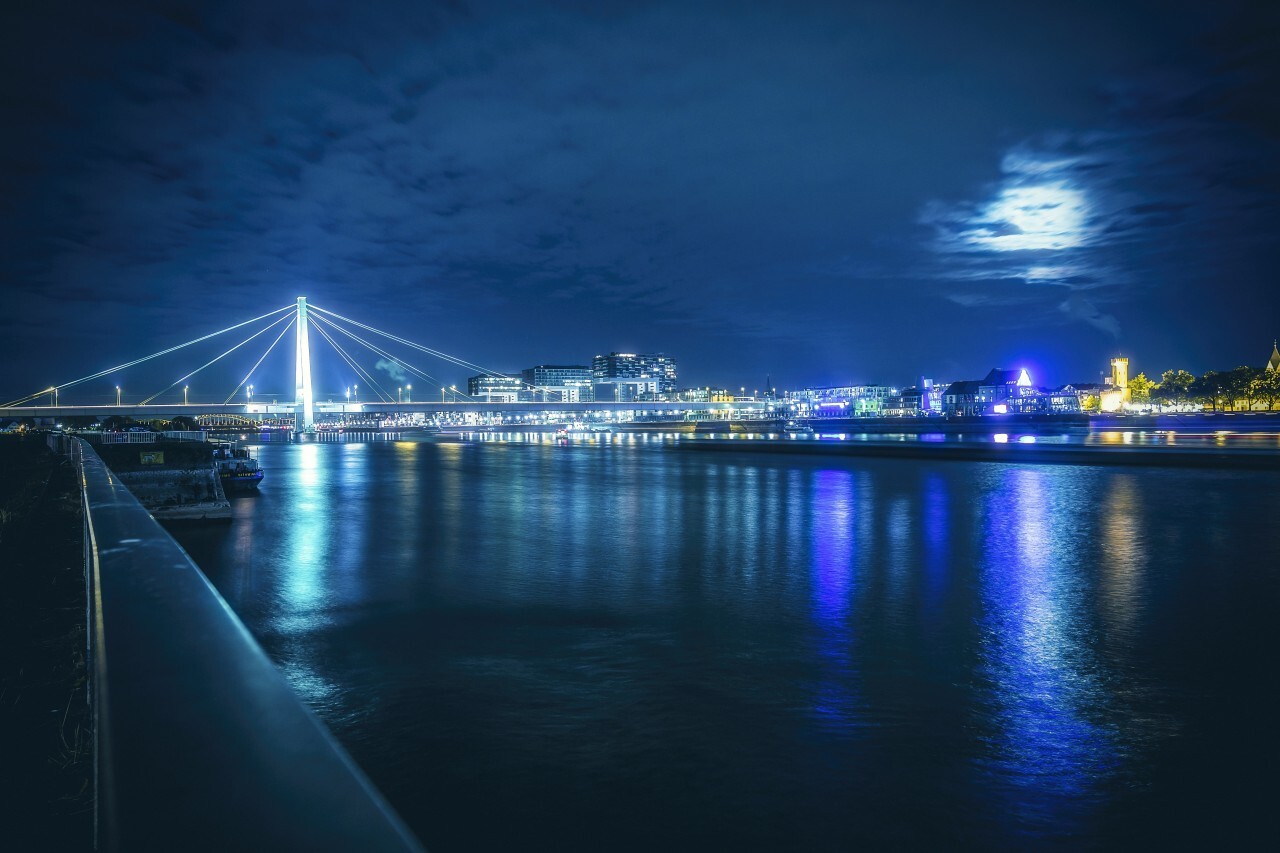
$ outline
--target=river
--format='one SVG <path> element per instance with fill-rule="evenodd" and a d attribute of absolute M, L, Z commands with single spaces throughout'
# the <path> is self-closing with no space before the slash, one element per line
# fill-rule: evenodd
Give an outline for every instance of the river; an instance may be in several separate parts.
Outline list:
<path fill-rule="evenodd" d="M 385 443 L 265 445 L 254 449 L 267 473 L 259 495 L 235 498 L 231 527 L 178 530 L 177 537 L 300 692 L 430 849 L 807 849 L 1056 845 L 1241 844 L 1270 833 L 1280 744 L 1274 708 L 1280 629 L 1280 476 L 1262 472 L 773 456 L 767 453 L 689 453 L 643 443 Z"/>

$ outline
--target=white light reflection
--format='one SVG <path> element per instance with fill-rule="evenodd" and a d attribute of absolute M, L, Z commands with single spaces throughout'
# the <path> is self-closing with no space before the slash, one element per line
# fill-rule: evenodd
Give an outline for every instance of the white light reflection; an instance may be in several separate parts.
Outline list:
<path fill-rule="evenodd" d="M 328 534 L 329 513 L 323 502 L 321 470 L 319 464 L 320 445 L 316 444 L 302 444 L 296 448 L 299 462 L 297 481 L 298 487 L 293 515 L 294 523 L 288 526 L 285 547 L 288 558 L 284 585 L 285 607 L 276 627 L 284 634 L 316 628 L 312 611 L 320 602 L 324 594 L 319 578 L 324 544 Z"/>

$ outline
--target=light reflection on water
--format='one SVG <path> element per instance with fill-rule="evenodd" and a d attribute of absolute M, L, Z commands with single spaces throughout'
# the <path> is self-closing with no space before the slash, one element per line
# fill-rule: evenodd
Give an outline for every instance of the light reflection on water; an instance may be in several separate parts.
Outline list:
<path fill-rule="evenodd" d="M 1028 467 L 1000 473 L 986 496 L 984 556 L 979 572 L 983 601 L 982 671 L 991 686 L 983 701 L 994 722 L 989 752 L 980 758 L 980 766 L 993 771 L 1012 809 L 1032 828 L 1050 829 L 1062 821 L 1058 811 L 1088 803 L 1114 767 L 1111 733 L 1095 721 L 1110 701 L 1097 676 L 1100 665 L 1089 648 L 1088 565 L 1078 558 L 1089 541 L 1078 525 L 1089 516 L 1091 493 L 1045 469 Z"/>
<path fill-rule="evenodd" d="M 851 472 L 843 470 L 816 471 L 813 496 L 811 533 L 813 618 L 818 634 L 818 650 L 826 673 L 819 685 L 813 711 L 823 729 L 842 737 L 851 734 L 859 722 L 851 682 L 853 671 L 852 627 L 849 617 L 852 604 L 855 542 L 854 503 L 854 479 Z"/>
<path fill-rule="evenodd" d="M 562 850 L 657 846 L 836 849 L 859 845 L 1022 845 L 1030 839 L 1156 838 L 1169 803 L 1187 805 L 1241 790 L 1216 742 L 1222 714 L 1248 715 L 1250 691 L 1223 674 L 1262 669 L 1274 650 L 1278 571 L 1258 561 L 1256 545 L 1280 534 L 1280 492 L 1266 474 L 1001 465 L 672 453 L 653 444 L 415 444 L 265 446 L 258 451 L 267 474 L 260 496 L 237 499 L 231 529 L 179 532 L 181 540 L 285 671 L 430 847 L 525 847 L 550 838 Z M 1275 735 L 1238 754 L 1275 755 Z"/>

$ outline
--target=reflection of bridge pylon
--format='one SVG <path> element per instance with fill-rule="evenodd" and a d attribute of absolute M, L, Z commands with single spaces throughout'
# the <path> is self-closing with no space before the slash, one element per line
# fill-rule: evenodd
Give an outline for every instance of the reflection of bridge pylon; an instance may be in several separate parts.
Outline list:
<path fill-rule="evenodd" d="M 314 426 L 314 402 L 312 385 L 306 297 L 297 297 L 296 358 L 295 381 L 296 426 L 300 430 L 312 430 Z"/>

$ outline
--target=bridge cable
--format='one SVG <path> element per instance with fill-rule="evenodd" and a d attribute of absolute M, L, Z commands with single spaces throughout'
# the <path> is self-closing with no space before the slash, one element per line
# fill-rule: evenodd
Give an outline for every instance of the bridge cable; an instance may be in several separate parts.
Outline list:
<path fill-rule="evenodd" d="M 340 346 L 317 324 L 315 330 L 339 355 L 348 366 L 352 368 L 360 379 L 366 382 L 366 386 L 372 389 L 372 393 L 380 400 L 390 401 L 389 394 L 380 386 L 372 373 L 362 367 Z M 311 316 L 309 319 L 314 320 Z"/>
<path fill-rule="evenodd" d="M 219 355 L 195 370 L 180 378 L 162 390 L 142 401 L 139 405 L 147 405 L 152 400 L 198 373 L 248 343 L 255 338 L 289 319 L 287 315 L 278 319 Z"/>
<path fill-rule="evenodd" d="M 378 383 L 375 377 L 368 371 L 363 368 L 335 341 L 328 334 L 319 324 L 315 325 L 316 330 L 334 349 L 361 377 L 366 379 L 380 398 L 390 402 L 390 395 Z"/>
<path fill-rule="evenodd" d="M 295 305 L 286 306 L 215 332 L 126 363 L 122 364 L 76 380 L 51 387 L 59 390 L 77 385 L 144 362 L 212 338 L 272 316 L 281 312 L 294 309 Z M 43 389 L 4 406 L 9 407 L 47 393 L 50 389 Z"/>
<path fill-rule="evenodd" d="M 296 313 L 288 324 L 282 329 L 280 333 L 272 342 L 267 349 L 241 381 L 233 390 L 224 401 L 224 405 L 229 404 L 231 400 L 248 381 L 249 379 L 283 337 L 293 326 L 297 319 Z"/>
<path fill-rule="evenodd" d="M 514 379 L 522 386 L 521 390 L 536 392 L 540 390 L 539 386 L 524 381 L 522 377 L 502 373 L 419 344 L 377 329 L 320 307 L 317 310 L 359 327 L 370 331 L 457 365 L 480 371 L 482 374 L 497 378 Z M 479 400 L 479 397 L 462 392 L 454 392 L 475 400 Z"/>
<path fill-rule="evenodd" d="M 482 366 L 447 354 L 383 331 L 312 304 L 311 308 L 366 330 L 377 334 L 425 353 L 467 368 L 477 370 L 486 375 L 503 378 L 515 378 L 499 372 L 491 370 Z"/>
<path fill-rule="evenodd" d="M 446 386 L 442 385 L 440 380 L 419 368 L 360 337 L 325 318 L 317 316 L 316 320 L 323 322 L 355 341 L 361 344 L 374 352 L 390 360 L 398 366 L 404 367 L 421 377 L 434 384 L 439 385 L 443 390 Z"/>

